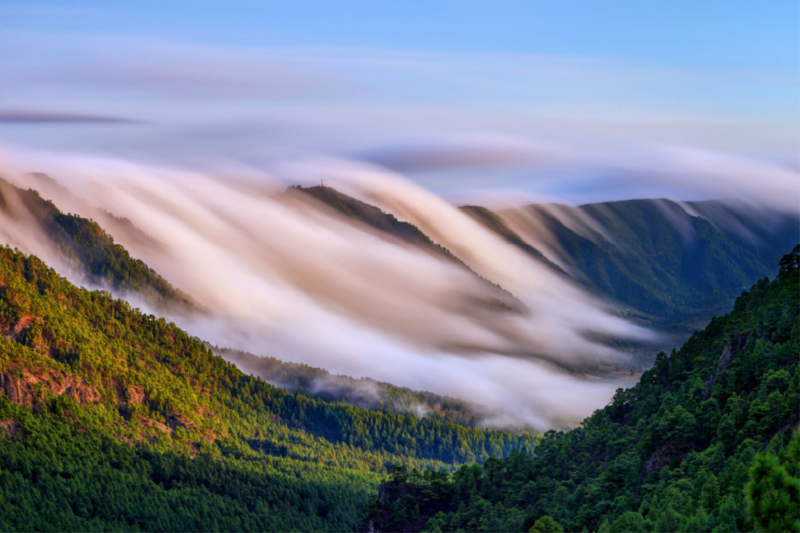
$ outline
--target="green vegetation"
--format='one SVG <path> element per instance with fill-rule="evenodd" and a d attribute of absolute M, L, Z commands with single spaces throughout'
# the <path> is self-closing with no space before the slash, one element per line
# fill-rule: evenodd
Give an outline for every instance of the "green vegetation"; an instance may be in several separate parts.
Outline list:
<path fill-rule="evenodd" d="M 704 323 L 714 314 L 729 308 L 738 294 L 757 280 L 772 273 L 777 260 L 796 242 L 800 224 L 796 215 L 769 214 L 755 213 L 718 202 L 695 202 L 687 204 L 689 209 L 698 212 L 701 216 L 691 216 L 677 203 L 667 200 L 631 200 L 584 205 L 579 207 L 554 206 L 569 211 L 578 221 L 589 216 L 597 227 L 585 227 L 579 234 L 551 212 L 552 206 L 532 205 L 519 210 L 540 221 L 552 240 L 552 247 L 558 258 L 584 287 L 605 299 L 617 302 L 629 310 L 629 316 L 646 323 L 688 332 L 694 330 L 698 321 Z M 505 225 L 498 216 L 482 208 L 462 208 L 504 239 L 537 259 L 541 254 Z"/>
<path fill-rule="evenodd" d="M 418 391 L 369 378 L 356 379 L 349 376 L 332 374 L 326 370 L 299 363 L 288 363 L 272 357 L 255 355 L 245 352 L 213 346 L 212 351 L 234 364 L 245 372 L 250 373 L 288 391 L 322 399 L 326 401 L 343 402 L 365 409 L 404 413 L 423 414 L 470 427 L 479 427 L 483 418 L 490 414 L 488 408 L 459 399 L 423 391 Z"/>
<path fill-rule="evenodd" d="M 660 353 L 653 368 L 645 372 L 635 387 L 618 390 L 611 403 L 568 432 L 549 431 L 531 452 L 523 448 L 502 459 L 489 458 L 482 464 L 465 465 L 452 474 L 394 470 L 392 480 L 381 488 L 380 497 L 370 504 L 372 524 L 382 531 L 525 531 L 553 527 L 546 515 L 567 531 L 638 532 L 679 532 L 800 531 L 800 298 L 800 245 L 782 260 L 777 280 L 763 279 L 738 297 L 731 313 L 715 319 L 670 355 Z"/>
<path fill-rule="evenodd" d="M 83 276 L 88 283 L 124 293 L 133 293 L 144 298 L 159 308 L 177 310 L 197 310 L 189 297 L 177 290 L 142 261 L 132 258 L 122 246 L 115 243 L 112 237 L 94 221 L 70 214 L 63 214 L 52 202 L 42 199 L 37 191 L 20 189 L 0 179 L 0 209 L 13 218 L 32 216 L 45 238 L 55 251 L 59 259 L 77 274 Z M 105 214 L 106 219 L 113 220 L 116 225 L 133 227 L 130 221 Z M 28 213 L 20 212 L 24 208 Z"/>
<path fill-rule="evenodd" d="M 242 372 L 172 324 L 151 315 L 145 315 L 105 292 L 76 288 L 35 257 L 0 247 L 0 477 L 0 530 L 83 530 L 106 529 L 143 530 L 354 530 L 361 523 L 368 498 L 392 463 L 416 469 L 450 470 L 464 463 L 502 456 L 516 448 L 533 445 L 533 437 L 466 427 L 438 417 L 421 419 L 409 414 L 367 410 L 290 393 Z"/>

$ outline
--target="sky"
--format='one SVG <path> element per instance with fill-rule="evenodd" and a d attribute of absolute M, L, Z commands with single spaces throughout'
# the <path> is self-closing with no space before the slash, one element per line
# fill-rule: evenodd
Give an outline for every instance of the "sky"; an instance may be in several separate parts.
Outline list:
<path fill-rule="evenodd" d="M 282 160 L 322 156 L 360 159 L 401 173 L 442 196 L 491 191 L 534 194 L 571 203 L 659 195 L 697 199 L 724 193 L 617 177 L 655 165 L 677 150 L 700 150 L 714 158 L 745 158 L 797 172 L 800 135 L 800 8 L 797 2 L 512 2 L 429 1 L 342 2 L 338 1 L 256 2 L 10 2 L 0 2 L 0 141 L 5 147 L 105 155 L 189 166 L 237 164 L 266 170 Z"/>

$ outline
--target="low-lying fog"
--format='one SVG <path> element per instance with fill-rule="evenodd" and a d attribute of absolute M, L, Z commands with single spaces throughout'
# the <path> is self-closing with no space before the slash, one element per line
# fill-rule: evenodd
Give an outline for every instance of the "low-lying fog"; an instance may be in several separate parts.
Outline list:
<path fill-rule="evenodd" d="M 47 172 L 69 191 L 50 186 L 40 191 L 63 211 L 93 217 L 96 207 L 126 218 L 160 244 L 154 245 L 117 230 L 114 239 L 209 311 L 202 315 L 169 317 L 188 332 L 214 344 L 322 367 L 334 373 L 362 376 L 461 398 L 490 407 L 497 415 L 487 422 L 493 426 L 528 425 L 543 429 L 571 424 L 607 403 L 616 387 L 630 383 L 574 377 L 559 368 L 622 361 L 626 356 L 587 339 L 600 335 L 640 340 L 654 339 L 655 334 L 614 316 L 613 310 L 496 236 L 452 204 L 397 173 L 375 164 L 342 159 L 304 159 L 273 166 L 269 172 L 237 169 L 210 172 L 144 165 L 122 160 L 10 152 L 3 153 L 1 175 L 24 188 L 37 188 L 25 174 L 31 170 Z M 475 272 L 514 295 L 528 309 L 516 312 L 493 305 L 507 296 L 457 264 L 350 222 L 308 196 L 286 189 L 287 184 L 315 185 L 324 180 L 325 185 L 373 204 L 414 225 L 466 263 Z M 5 220 L 5 240 L 23 250 L 49 257 L 40 239 L 20 225 Z M 704 187 L 715 191 L 746 182 L 746 166 L 728 182 L 705 180 Z M 781 169 L 776 190 L 790 190 L 796 172 Z"/>

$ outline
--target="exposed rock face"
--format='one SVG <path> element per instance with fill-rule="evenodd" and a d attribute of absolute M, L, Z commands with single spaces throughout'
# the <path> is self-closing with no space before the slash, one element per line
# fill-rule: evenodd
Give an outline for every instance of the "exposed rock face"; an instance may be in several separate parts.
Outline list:
<path fill-rule="evenodd" d="M 2 335 L 9 339 L 16 340 L 32 326 L 36 323 L 42 324 L 43 320 L 39 317 L 32 315 L 26 315 L 19 318 L 17 322 L 13 324 L 5 324 L 0 327 L 0 331 Z"/>
<path fill-rule="evenodd" d="M 704 393 L 704 397 L 708 397 L 714 385 L 716 376 L 721 372 L 728 368 L 734 354 L 746 345 L 749 340 L 749 334 L 738 335 L 726 344 L 719 359 L 714 373 L 711 377 L 705 384 Z"/>
<path fill-rule="evenodd" d="M 21 375 L 6 371 L 0 373 L 0 393 L 4 394 L 13 402 L 31 409 L 37 405 L 42 398 L 42 391 L 49 391 L 56 396 L 67 395 L 81 404 L 88 403 L 99 403 L 102 398 L 98 391 L 84 382 L 84 380 L 54 369 L 38 373 L 31 373 L 24 370 Z"/>
<path fill-rule="evenodd" d="M 146 397 L 144 391 L 144 387 L 136 385 L 132 385 L 127 389 L 128 403 L 140 405 L 145 403 Z"/>
<path fill-rule="evenodd" d="M 0 421 L 0 437 L 13 437 L 19 432 L 20 424 L 16 421 L 12 419 Z"/>
<path fill-rule="evenodd" d="M 674 458 L 679 462 L 687 455 L 688 450 L 677 447 L 674 442 L 668 442 L 656 450 L 647 460 L 645 464 L 647 471 L 659 471 L 670 464 Z"/>

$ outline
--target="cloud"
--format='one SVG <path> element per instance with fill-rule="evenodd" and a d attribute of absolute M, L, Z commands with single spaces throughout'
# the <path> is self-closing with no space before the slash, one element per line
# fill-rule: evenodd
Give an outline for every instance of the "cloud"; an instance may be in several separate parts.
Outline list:
<path fill-rule="evenodd" d="M 211 312 L 212 316 L 172 318 L 189 332 L 213 343 L 325 368 L 332 372 L 376 379 L 475 401 L 495 409 L 498 419 L 549 427 L 586 416 L 613 391 L 612 384 L 590 382 L 560 373 L 553 365 L 583 368 L 587 365 L 623 363 L 625 357 L 586 338 L 589 331 L 620 337 L 650 338 L 652 334 L 607 313 L 605 306 L 498 238 L 445 201 L 399 176 L 359 162 L 318 158 L 274 167 L 272 175 L 214 175 L 120 161 L 36 154 L 31 160 L 3 156 L 4 172 L 24 186 L 23 168 L 44 170 L 88 203 L 127 218 L 163 245 L 155 249 L 109 231 L 128 249 Z M 510 313 L 491 306 L 498 293 L 467 270 L 422 251 L 350 223 L 299 193 L 285 194 L 280 180 L 293 179 L 315 182 L 324 175 L 333 186 L 365 198 L 417 226 L 470 265 L 477 272 L 515 294 L 531 309 L 529 314 Z M 561 408 L 550 393 L 553 383 L 586 399 L 585 403 L 566 402 Z M 59 205 L 58 190 L 52 190 L 54 202 Z M 15 245 L 28 249 L 25 239 Z"/>
<path fill-rule="evenodd" d="M 462 135 L 446 137 L 397 145 L 392 147 L 359 153 L 359 158 L 399 172 L 437 171 L 467 168 L 518 166 L 534 164 L 553 159 L 559 151 L 555 146 L 543 143 L 534 143 L 528 140 L 505 136 L 484 134 Z"/>
<path fill-rule="evenodd" d="M 359 90 L 357 84 L 320 62 L 281 53 L 277 50 L 228 46 L 209 46 L 161 41 L 147 38 L 135 41 L 126 39 L 95 36 L 78 40 L 69 45 L 80 62 L 68 58 L 54 65 L 40 58 L 36 61 L 9 63 L 7 67 L 13 75 L 12 86 L 22 87 L 45 83 L 49 86 L 80 90 L 83 96 L 100 93 L 106 101 L 110 98 L 186 99 L 245 100 L 267 101 L 277 99 L 289 99 L 323 95 L 329 97 L 347 95 Z"/>
<path fill-rule="evenodd" d="M 23 124 L 53 124 L 66 123 L 89 124 L 138 124 L 140 121 L 117 117 L 86 114 L 45 111 L 21 110 L 0 110 L 0 123 Z"/>
<path fill-rule="evenodd" d="M 590 381 L 566 374 L 558 369 L 624 364 L 624 356 L 591 340 L 588 331 L 618 338 L 653 339 L 653 334 L 612 315 L 606 306 L 494 235 L 443 198 L 378 165 L 327 157 L 304 158 L 273 164 L 267 172 L 239 166 L 217 167 L 213 172 L 147 165 L 122 160 L 7 152 L 2 155 L 3 174 L 27 187 L 25 174 L 32 169 L 45 171 L 87 202 L 82 205 L 51 189 L 55 205 L 70 205 L 75 211 L 102 208 L 127 219 L 162 245 L 150 247 L 110 228 L 116 240 L 213 313 L 209 316 L 172 317 L 182 328 L 212 343 L 325 368 L 334 373 L 365 377 L 469 400 L 493 408 L 495 426 L 527 424 L 542 428 L 561 427 L 580 419 L 606 403 L 620 383 Z M 657 147 L 625 160 L 613 154 L 561 150 L 548 164 L 588 169 L 625 169 L 622 179 L 655 187 L 667 183 L 709 194 L 724 193 L 764 203 L 766 210 L 788 205 L 798 187 L 795 172 L 777 164 L 707 152 Z M 321 178 L 338 190 L 372 204 L 416 226 L 469 265 L 471 269 L 514 294 L 528 306 L 528 315 L 492 310 L 493 290 L 466 270 L 347 220 L 301 193 L 284 193 L 286 183 L 317 184 Z M 566 206 L 549 206 L 553 213 L 581 233 L 602 231 L 597 222 Z M 39 239 L 15 232 L 16 225 L 6 224 L 5 238 L 20 248 L 48 255 Z M 520 230 L 546 253 L 553 255 L 547 235 L 529 219 Z"/>

